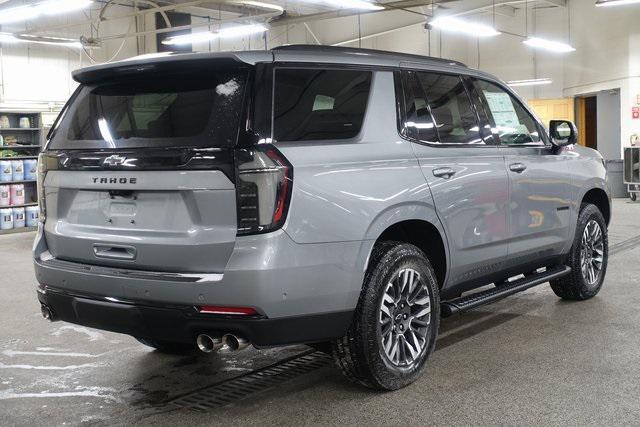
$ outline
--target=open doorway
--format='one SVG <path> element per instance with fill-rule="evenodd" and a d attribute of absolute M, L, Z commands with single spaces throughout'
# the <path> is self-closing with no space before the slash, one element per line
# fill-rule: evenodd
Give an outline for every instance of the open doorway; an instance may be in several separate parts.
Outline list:
<path fill-rule="evenodd" d="M 597 95 L 587 96 L 579 97 L 577 101 L 579 136 L 579 144 L 598 150 L 597 132 L 598 128 L 597 103 Z"/>

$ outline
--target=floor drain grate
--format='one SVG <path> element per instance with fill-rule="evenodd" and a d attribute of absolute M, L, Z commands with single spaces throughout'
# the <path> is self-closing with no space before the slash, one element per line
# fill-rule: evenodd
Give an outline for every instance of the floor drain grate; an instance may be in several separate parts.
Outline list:
<path fill-rule="evenodd" d="M 325 353 L 312 351 L 301 354 L 266 367 L 226 381 L 203 388 L 182 396 L 177 397 L 166 404 L 176 409 L 188 409 L 198 411 L 205 411 L 233 403 L 254 394 L 268 389 L 299 376 L 330 365 L 332 358 Z"/>
<path fill-rule="evenodd" d="M 618 253 L 626 251 L 634 248 L 640 245 L 640 236 L 635 236 L 635 237 L 628 239 L 618 243 L 614 244 L 609 247 L 609 255 L 612 256 Z"/>

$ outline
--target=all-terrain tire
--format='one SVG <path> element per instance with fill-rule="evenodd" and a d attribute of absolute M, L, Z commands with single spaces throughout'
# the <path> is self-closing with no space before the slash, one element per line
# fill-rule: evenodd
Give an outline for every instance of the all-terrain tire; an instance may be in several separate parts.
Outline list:
<path fill-rule="evenodd" d="M 345 336 L 333 341 L 333 357 L 337 366 L 348 379 L 370 388 L 381 390 L 396 390 L 414 382 L 423 372 L 427 360 L 434 350 L 440 321 L 440 307 L 438 283 L 430 262 L 423 252 L 414 245 L 391 241 L 377 244 L 373 249 L 368 270 L 365 275 L 363 286 L 351 326 Z M 411 365 L 399 367 L 391 363 L 382 346 L 382 335 L 380 323 L 380 306 L 388 285 L 403 269 L 411 269 L 418 272 L 426 290 L 428 290 L 431 310 L 429 323 L 423 348 Z"/>
<path fill-rule="evenodd" d="M 581 206 L 577 224 L 576 231 L 571 249 L 566 261 L 567 265 L 572 269 L 571 273 L 560 278 L 550 281 L 551 287 L 557 296 L 566 300 L 585 300 L 594 297 L 601 289 L 606 273 L 608 257 L 608 241 L 607 224 L 601 212 L 595 205 L 586 203 Z M 603 255 L 602 268 L 596 283 L 589 284 L 582 271 L 581 260 L 581 239 L 586 226 L 592 220 L 596 221 L 600 227 L 603 238 Z"/>

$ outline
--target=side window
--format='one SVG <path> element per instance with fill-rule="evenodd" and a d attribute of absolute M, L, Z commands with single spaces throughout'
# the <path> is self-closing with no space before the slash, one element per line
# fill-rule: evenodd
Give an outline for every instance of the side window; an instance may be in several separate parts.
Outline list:
<path fill-rule="evenodd" d="M 462 80 L 459 76 L 445 74 L 418 72 L 417 74 L 424 90 L 434 120 L 440 143 L 453 144 L 485 144 L 479 133 L 478 119 Z"/>
<path fill-rule="evenodd" d="M 405 95 L 404 99 L 405 105 L 405 116 L 403 126 L 402 126 L 406 136 L 424 142 L 437 142 L 438 139 L 432 117 L 428 107 L 427 100 L 422 87 L 415 72 L 403 72 L 403 83 Z"/>
<path fill-rule="evenodd" d="M 517 99 L 495 84 L 482 80 L 476 80 L 475 84 L 480 94 L 484 99 L 485 104 L 485 108 L 491 116 L 493 129 L 493 133 L 498 136 L 501 144 L 512 145 L 544 145 L 540 133 L 539 128 L 535 120 Z"/>
<path fill-rule="evenodd" d="M 336 140 L 356 137 L 362 128 L 371 86 L 372 72 L 368 71 L 319 69 L 276 69 L 274 95 L 274 139 L 278 141 Z"/>

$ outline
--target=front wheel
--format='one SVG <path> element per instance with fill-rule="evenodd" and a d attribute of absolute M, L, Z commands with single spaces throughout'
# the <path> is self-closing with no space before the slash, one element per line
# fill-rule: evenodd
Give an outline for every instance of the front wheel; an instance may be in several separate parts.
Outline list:
<path fill-rule="evenodd" d="M 582 204 L 577 223 L 576 233 L 568 259 L 568 265 L 572 269 L 571 273 L 563 277 L 551 281 L 551 286 L 556 295 L 567 300 L 585 300 L 593 297 L 600 291 L 605 277 L 608 260 L 608 235 L 607 226 L 603 216 L 599 209 L 594 204 Z"/>
<path fill-rule="evenodd" d="M 630 199 L 635 202 L 637 198 L 637 196 L 635 192 L 630 192 L 629 195 Z"/>
<path fill-rule="evenodd" d="M 374 248 L 352 324 L 345 337 L 333 341 L 333 355 L 337 365 L 350 380 L 374 389 L 393 390 L 401 388 L 415 381 L 424 370 L 426 361 L 434 350 L 440 319 L 439 290 L 434 272 L 428 259 L 421 250 L 410 244 L 395 242 L 382 242 Z"/>

